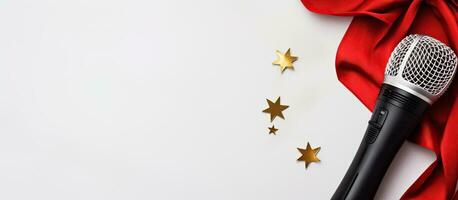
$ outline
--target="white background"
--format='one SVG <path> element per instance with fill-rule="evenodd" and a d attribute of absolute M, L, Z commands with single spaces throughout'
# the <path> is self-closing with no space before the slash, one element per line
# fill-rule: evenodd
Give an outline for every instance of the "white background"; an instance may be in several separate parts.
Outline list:
<path fill-rule="evenodd" d="M 316 15 L 307 11 L 298 0 L 263 1 L 259 0 L 203 0 L 183 1 L 133 0 L 116 1 L 110 0 L 2 0 L 0 7 L 0 199 L 57 199 L 111 200 L 124 199 L 247 199 L 329 199 L 346 171 L 363 136 L 370 113 L 356 98 L 337 81 L 334 65 L 335 54 L 339 43 L 351 19 Z M 378 199 L 398 199 L 421 173 L 435 158 L 433 153 L 407 142 L 396 158 L 378 192 Z M 273 123 L 279 128 L 278 135 L 268 135 L 269 116 L 261 111 L 267 107 L 266 98 L 274 100 L 282 96 L 282 103 L 291 106 L 284 112 L 286 120 L 276 119 Z M 294 71 L 288 70 L 281 74 L 278 66 L 272 66 L 276 50 L 286 51 L 287 47 L 292 49 L 292 54 L 299 57 Z M 322 146 L 318 155 L 322 163 L 312 163 L 306 171 L 303 163 L 295 161 L 300 155 L 296 148 L 304 148 L 308 141 L 313 147 Z"/>

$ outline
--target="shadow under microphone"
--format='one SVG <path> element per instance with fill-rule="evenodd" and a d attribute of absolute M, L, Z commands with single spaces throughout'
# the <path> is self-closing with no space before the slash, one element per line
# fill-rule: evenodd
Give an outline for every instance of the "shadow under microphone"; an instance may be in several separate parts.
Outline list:
<path fill-rule="evenodd" d="M 415 34 L 407 36 L 396 47 L 392 53 L 386 66 L 385 77 L 378 98 L 363 139 L 353 160 L 343 179 L 331 199 L 336 200 L 366 200 L 373 199 L 382 180 L 391 162 L 405 140 L 415 129 L 421 121 L 424 113 L 430 105 L 434 103 L 446 90 L 452 81 L 457 67 L 457 57 L 451 48 L 439 41 L 429 36 Z"/>

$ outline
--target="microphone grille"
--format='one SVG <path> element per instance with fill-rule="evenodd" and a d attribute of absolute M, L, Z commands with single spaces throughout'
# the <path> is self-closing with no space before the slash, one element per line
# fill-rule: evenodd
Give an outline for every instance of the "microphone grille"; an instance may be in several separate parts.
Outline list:
<path fill-rule="evenodd" d="M 429 103 L 431 103 L 444 93 L 452 81 L 457 65 L 457 57 L 451 48 L 439 41 L 429 36 L 414 34 L 416 35 L 409 35 L 400 42 L 392 53 L 386 67 L 385 76 L 385 82 L 397 85 L 402 85 L 425 97 Z"/>

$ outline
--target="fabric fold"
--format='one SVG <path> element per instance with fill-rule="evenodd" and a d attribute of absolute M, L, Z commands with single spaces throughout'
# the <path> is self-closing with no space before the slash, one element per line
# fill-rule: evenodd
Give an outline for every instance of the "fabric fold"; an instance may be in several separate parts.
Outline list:
<path fill-rule="evenodd" d="M 304 6 L 311 11 L 322 14 L 341 16 L 354 16 L 339 46 L 336 57 L 336 68 L 338 79 L 369 109 L 373 108 L 381 85 L 383 81 L 385 66 L 394 47 L 406 36 L 413 33 L 429 35 L 448 45 L 456 52 L 458 46 L 457 1 L 453 0 L 448 1 L 440 0 L 347 0 L 343 1 L 327 0 L 301 0 Z M 458 175 L 458 101 L 457 97 L 458 91 L 457 81 L 454 81 L 447 92 L 428 110 L 417 132 L 409 139 L 413 142 L 418 144 L 435 152 L 437 158 L 404 194 L 402 199 L 450 199 L 456 196 L 455 191 Z"/>

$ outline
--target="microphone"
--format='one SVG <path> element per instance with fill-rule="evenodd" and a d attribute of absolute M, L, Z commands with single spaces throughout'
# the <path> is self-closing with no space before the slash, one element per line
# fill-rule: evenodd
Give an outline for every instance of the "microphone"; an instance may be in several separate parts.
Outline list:
<path fill-rule="evenodd" d="M 378 96 L 375 108 L 369 121 L 364 137 L 348 170 L 331 199 L 336 200 L 364 200 L 373 199 L 382 180 L 392 160 L 405 140 L 415 129 L 420 122 L 425 111 L 432 104 L 443 94 L 451 83 L 457 67 L 457 58 L 452 49 L 441 42 L 429 36 L 414 34 L 406 37 L 395 48 L 390 57 L 386 67 L 384 81 Z"/>

